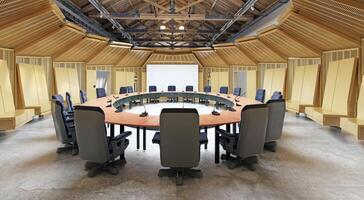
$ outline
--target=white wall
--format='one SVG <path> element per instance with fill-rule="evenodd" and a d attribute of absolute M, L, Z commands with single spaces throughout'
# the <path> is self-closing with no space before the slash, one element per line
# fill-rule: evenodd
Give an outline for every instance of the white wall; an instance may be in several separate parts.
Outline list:
<path fill-rule="evenodd" d="M 198 91 L 198 65 L 172 64 L 147 64 L 147 92 L 150 85 L 157 85 L 157 91 L 167 91 L 168 85 L 176 85 L 176 91 L 184 91 L 186 86 L 187 85 L 191 85 L 194 87 L 194 91 Z"/>

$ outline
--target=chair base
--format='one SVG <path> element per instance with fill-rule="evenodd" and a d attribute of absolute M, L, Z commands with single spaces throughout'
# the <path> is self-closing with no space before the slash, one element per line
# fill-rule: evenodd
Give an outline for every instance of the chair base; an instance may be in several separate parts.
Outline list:
<path fill-rule="evenodd" d="M 187 175 L 188 176 L 194 178 L 202 178 L 203 174 L 202 174 L 201 170 L 197 169 L 185 168 L 170 168 L 168 169 L 160 169 L 158 175 L 160 177 L 164 177 L 166 176 L 171 177 L 175 177 L 176 179 L 176 185 L 183 185 L 183 177 Z"/>
<path fill-rule="evenodd" d="M 268 142 L 264 144 L 264 149 L 265 149 L 272 152 L 276 152 L 277 142 L 275 141 L 270 141 L 272 142 Z"/>
<path fill-rule="evenodd" d="M 249 169 L 249 170 L 254 171 L 256 170 L 256 166 L 258 162 L 258 158 L 257 156 L 253 156 L 242 159 L 238 157 L 231 157 L 230 154 L 222 154 L 221 157 L 222 160 L 228 161 L 228 168 L 230 169 L 234 169 L 239 166 L 242 165 L 243 165 Z"/>
<path fill-rule="evenodd" d="M 126 161 L 124 157 L 122 156 L 119 158 L 121 159 L 109 161 L 105 163 L 99 163 L 89 162 L 89 161 L 85 163 L 85 170 L 88 171 L 87 176 L 91 178 L 94 177 L 104 171 L 107 171 L 109 174 L 114 175 L 118 175 L 119 173 L 119 167 L 122 165 L 126 164 Z"/>
<path fill-rule="evenodd" d="M 59 154 L 71 151 L 73 156 L 78 155 L 78 148 L 77 144 L 67 144 L 63 147 L 61 147 L 57 148 L 57 151 L 55 151 Z"/>

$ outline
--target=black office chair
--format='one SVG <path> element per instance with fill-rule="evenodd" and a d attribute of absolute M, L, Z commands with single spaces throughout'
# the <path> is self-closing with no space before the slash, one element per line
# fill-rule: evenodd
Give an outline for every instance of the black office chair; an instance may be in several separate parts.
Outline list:
<path fill-rule="evenodd" d="M 286 108 L 286 104 L 284 99 L 280 99 L 276 100 L 269 100 L 267 103 L 268 108 L 269 112 L 268 117 L 268 121 L 266 133 L 265 143 L 264 147 L 268 150 L 274 152 L 276 151 L 277 142 L 276 141 L 280 139 L 282 134 Z"/>
<path fill-rule="evenodd" d="M 226 86 L 222 86 L 221 88 L 220 86 L 220 89 L 219 93 L 224 94 L 228 94 L 228 87 Z"/>
<path fill-rule="evenodd" d="M 80 89 L 79 95 L 80 93 L 80 103 L 83 104 L 83 103 L 87 102 L 87 95 L 85 91 L 81 90 Z"/>
<path fill-rule="evenodd" d="M 78 155 L 77 141 L 75 129 L 74 122 L 73 118 L 68 118 L 65 113 L 64 107 L 62 102 L 54 98 L 53 97 L 51 104 L 51 109 L 52 117 L 54 125 L 57 138 L 64 146 L 57 149 L 57 153 L 62 153 L 71 150 L 73 155 Z"/>
<path fill-rule="evenodd" d="M 193 92 L 193 86 L 191 85 L 187 85 L 185 89 L 186 92 Z M 182 100 L 185 102 L 193 102 L 193 99 L 189 97 L 185 98 Z"/>
<path fill-rule="evenodd" d="M 52 100 L 56 100 L 62 104 L 63 109 L 63 113 L 65 117 L 69 118 L 73 118 L 73 111 L 68 111 L 71 109 L 67 108 L 68 107 L 64 104 L 64 100 L 63 96 L 58 94 L 59 95 L 54 95 L 52 96 Z"/>
<path fill-rule="evenodd" d="M 133 87 L 131 86 L 127 86 L 127 93 L 133 93 L 134 91 Z"/>
<path fill-rule="evenodd" d="M 128 93 L 128 88 L 126 87 L 120 87 L 119 90 L 119 94 L 124 94 Z"/>
<path fill-rule="evenodd" d="M 148 87 L 150 93 L 153 92 L 157 92 L 157 86 L 153 85 L 150 85 L 149 88 Z M 154 103 L 158 103 L 159 101 L 159 99 L 157 98 L 151 98 L 150 97 L 149 102 Z"/>
<path fill-rule="evenodd" d="M 263 103 L 265 102 L 265 89 L 258 89 L 256 92 L 255 100 L 259 101 Z"/>
<path fill-rule="evenodd" d="M 204 92 L 207 93 L 211 93 L 211 86 L 204 86 Z M 207 99 L 203 98 L 199 98 L 199 103 L 201 103 L 208 104 L 209 102 Z"/>
<path fill-rule="evenodd" d="M 283 95 L 282 94 L 280 91 L 275 91 L 271 97 L 271 100 L 279 100 L 283 99 Z"/>
<path fill-rule="evenodd" d="M 241 88 L 234 88 L 234 90 L 233 95 L 236 96 L 240 96 L 241 94 Z"/>
<path fill-rule="evenodd" d="M 176 90 L 176 86 L 172 85 L 169 85 L 167 89 L 169 93 L 170 92 L 175 92 Z M 178 97 L 169 97 L 167 100 L 167 102 L 178 102 Z"/>
<path fill-rule="evenodd" d="M 131 135 L 131 131 L 123 132 L 113 138 L 107 137 L 107 133 L 105 125 L 105 115 L 101 108 L 97 107 L 83 106 L 75 106 L 75 124 L 80 157 L 82 159 L 87 161 L 85 165 L 86 170 L 88 170 L 88 176 L 93 177 L 102 171 L 105 170 L 114 175 L 119 173 L 118 165 L 126 163 L 124 154 L 125 150 L 129 144 L 129 140 L 125 138 Z M 115 159 L 120 156 L 120 160 L 115 160 Z"/>
<path fill-rule="evenodd" d="M 268 109 L 266 104 L 256 104 L 254 105 L 248 105 L 244 107 L 241 113 L 241 117 L 239 133 L 231 133 L 221 129 L 218 129 L 217 132 L 221 135 L 221 139 L 220 143 L 225 150 L 226 150 L 226 154 L 222 155 L 220 159 L 229 161 L 228 169 L 232 169 L 241 164 L 246 165 L 250 170 L 254 171 L 256 168 L 256 164 L 258 161 L 257 156 L 263 152 L 266 134 L 267 125 L 268 121 Z M 235 156 L 234 158 L 229 155 L 231 154 Z"/>
<path fill-rule="evenodd" d="M 68 107 L 67 108 L 67 112 L 74 112 L 74 109 L 70 93 L 66 92 L 66 102 Z"/>
<path fill-rule="evenodd" d="M 159 170 L 158 176 L 175 176 L 177 185 L 183 185 L 183 175 L 187 174 L 193 177 L 202 177 L 201 171 L 193 168 L 198 166 L 200 158 L 200 143 L 201 145 L 199 126 L 199 116 L 196 109 L 166 108 L 162 110 L 160 117 L 160 132 L 155 135 L 153 139 L 154 143 L 158 143 L 160 146 L 160 154 L 161 164 L 163 167 L 167 167 L 170 169 L 163 169 Z M 159 137 L 158 142 L 156 142 L 156 137 Z"/>
<path fill-rule="evenodd" d="M 107 96 L 105 88 L 96 88 L 96 94 L 97 98 L 107 97 L 105 96 Z"/>

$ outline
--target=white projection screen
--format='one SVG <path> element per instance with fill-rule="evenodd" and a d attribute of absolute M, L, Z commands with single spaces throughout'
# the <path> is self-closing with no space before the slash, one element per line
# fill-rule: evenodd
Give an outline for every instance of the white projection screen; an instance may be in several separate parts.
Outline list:
<path fill-rule="evenodd" d="M 168 85 L 176 85 L 176 91 L 185 91 L 185 87 L 188 85 L 193 85 L 194 91 L 198 91 L 198 65 L 196 64 L 147 64 L 147 91 L 150 85 L 157 85 L 157 91 L 167 91 Z"/>

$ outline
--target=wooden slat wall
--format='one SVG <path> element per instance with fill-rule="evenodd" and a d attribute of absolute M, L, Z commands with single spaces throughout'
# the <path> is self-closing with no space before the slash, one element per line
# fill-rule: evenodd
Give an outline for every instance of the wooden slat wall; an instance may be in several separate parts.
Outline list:
<path fill-rule="evenodd" d="M 20 63 L 30 64 L 41 65 L 43 66 L 46 74 L 46 80 L 48 85 L 48 89 L 49 99 L 51 99 L 51 96 L 56 93 L 55 92 L 54 81 L 54 76 L 52 66 L 52 58 L 48 57 L 32 57 L 20 56 L 16 56 L 16 62 L 17 64 Z"/>
<path fill-rule="evenodd" d="M 347 35 L 347 37 L 351 37 L 359 41 L 364 35 L 364 5 L 362 1 L 355 4 L 350 5 L 350 1 L 355 2 L 351 0 L 293 0 L 293 4 L 296 9 L 300 10 L 300 14 L 320 22 L 330 27 Z M 359 7 L 361 3 L 361 8 Z"/>
<path fill-rule="evenodd" d="M 113 47 L 109 45 L 102 50 L 94 56 L 91 59 L 88 63 L 88 64 L 97 65 L 116 65 L 129 51 L 129 49 L 116 47 Z"/>
<path fill-rule="evenodd" d="M 197 58 L 201 63 L 204 67 L 228 67 L 227 63 L 214 51 L 212 50 L 208 50 L 210 51 L 194 51 L 194 55 L 195 54 Z"/>
<path fill-rule="evenodd" d="M 129 51 L 117 64 L 117 66 L 128 67 L 139 67 L 143 66 L 149 57 L 152 53 L 152 51 L 138 50 L 131 50 L 133 51 Z"/>
<path fill-rule="evenodd" d="M 288 59 L 287 71 L 286 86 L 286 96 L 289 100 L 290 98 L 288 97 L 291 97 L 292 91 L 293 80 L 295 75 L 295 67 L 297 66 L 301 66 L 317 64 L 321 64 L 321 58 L 319 57 L 317 58 L 292 58 Z"/>
<path fill-rule="evenodd" d="M 348 39 L 342 35 L 337 33 L 333 29 L 329 29 L 322 25 L 301 15 L 295 13 L 291 13 L 289 17 L 280 25 L 281 30 L 285 32 L 296 39 L 304 43 L 317 49 L 324 50 L 343 49 L 347 48 L 358 47 L 360 41 L 353 41 Z"/>
<path fill-rule="evenodd" d="M 263 87 L 264 75 L 265 69 L 283 68 L 287 68 L 287 63 L 259 63 L 258 65 L 257 72 L 258 76 L 257 81 L 258 79 L 257 88 L 258 89 Z"/>
<path fill-rule="evenodd" d="M 147 64 L 199 64 L 199 63 L 194 54 L 190 53 L 186 54 L 167 54 L 153 53 L 150 57 L 146 63 Z"/>
<path fill-rule="evenodd" d="M 353 49 L 347 49 L 323 52 L 322 57 L 322 63 L 320 73 L 320 98 L 319 98 L 321 103 L 322 101 L 326 81 L 327 69 L 328 71 L 329 62 L 334 61 L 350 58 L 356 57 L 359 58 L 360 56 L 360 52 L 359 48 L 355 48 Z M 357 88 L 360 88 L 360 84 L 359 80 L 363 77 L 359 74 L 357 79 L 356 80 L 356 84 Z M 358 95 L 358 91 L 357 90 L 354 94 L 354 95 Z"/>
<path fill-rule="evenodd" d="M 216 48 L 216 53 L 229 65 L 239 65 L 243 66 L 256 65 L 256 61 L 252 58 L 249 57 L 245 54 L 238 48 L 235 46 L 229 46 L 231 47 L 226 47 Z"/>
<path fill-rule="evenodd" d="M 270 63 L 277 62 L 286 62 L 286 59 L 270 48 L 265 44 L 261 41 L 257 39 L 251 39 L 239 42 L 237 46 L 239 47 L 241 51 L 253 58 L 257 61 L 260 62 Z"/>
<path fill-rule="evenodd" d="M 8 49 L 0 48 L 0 59 L 7 61 L 7 63 L 10 79 L 12 89 L 14 100 L 15 105 L 17 105 L 16 103 L 17 99 L 16 92 L 17 84 L 15 74 L 15 61 L 14 52 L 12 49 Z"/>
<path fill-rule="evenodd" d="M 53 67 L 57 67 L 72 68 L 76 68 L 78 73 L 78 77 L 80 89 L 86 91 L 86 64 L 82 62 L 53 62 Z"/>

